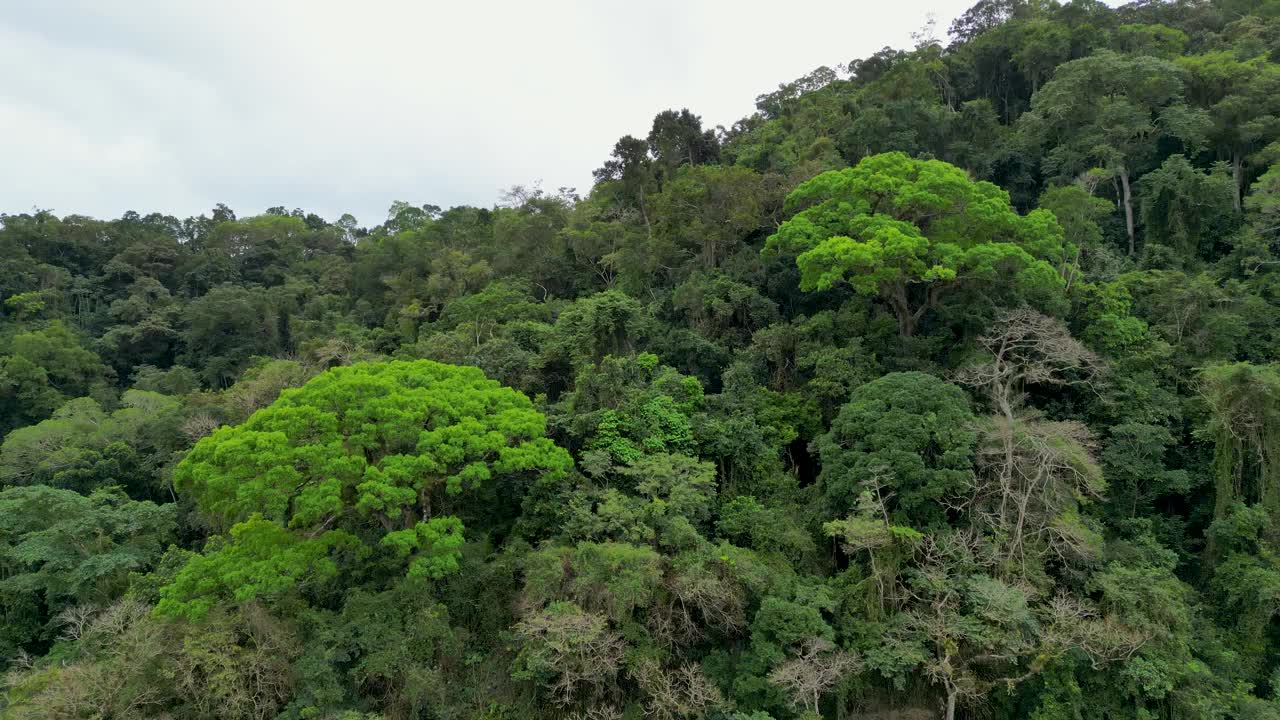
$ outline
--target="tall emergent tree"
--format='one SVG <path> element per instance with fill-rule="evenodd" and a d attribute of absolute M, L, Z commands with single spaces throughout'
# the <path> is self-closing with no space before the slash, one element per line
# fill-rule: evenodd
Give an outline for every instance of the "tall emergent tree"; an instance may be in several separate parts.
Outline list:
<path fill-rule="evenodd" d="M 1062 285 L 1059 269 L 1076 252 L 1064 246 L 1063 232 L 1051 211 L 1036 210 L 1023 217 L 1012 208 L 1008 193 L 991 183 L 973 181 L 962 169 L 941 161 L 913 159 L 898 151 L 866 157 L 853 168 L 825 172 L 797 187 L 786 199 L 786 208 L 793 215 L 766 241 L 765 254 L 794 254 L 801 273 L 802 290 L 827 290 L 844 281 L 860 294 L 878 295 L 893 309 L 901 336 L 911 336 L 924 315 L 950 291 L 1000 279 L 1028 291 Z"/>
<path fill-rule="evenodd" d="M 163 591 L 159 612 L 199 617 L 220 599 L 242 601 L 284 593 L 307 581 L 336 575 L 341 552 L 362 556 L 380 552 L 410 576 L 441 577 L 457 568 L 466 520 L 483 526 L 502 505 L 522 496 L 531 482 L 548 482 L 564 475 L 573 463 L 568 454 L 545 437 L 545 420 L 525 395 L 487 379 L 480 370 L 425 361 L 357 365 L 332 369 L 280 398 L 236 427 L 223 427 L 201 440 L 175 470 L 175 487 L 193 500 L 213 530 L 228 534 L 211 542 L 204 554 L 193 559 Z"/>
<path fill-rule="evenodd" d="M 1182 72 L 1170 62 L 1146 55 L 1128 56 L 1102 50 L 1096 54 L 1060 65 L 1052 78 L 1032 98 L 1032 113 L 1024 117 L 1022 125 L 1049 147 L 1043 162 L 1048 173 L 1070 178 L 1097 166 L 1107 171 L 1120 185 L 1119 194 L 1124 211 L 1130 256 L 1137 252 L 1132 178 L 1152 163 L 1154 151 L 1163 138 L 1193 149 L 1211 128 L 1206 113 L 1189 108 L 1183 100 Z"/>

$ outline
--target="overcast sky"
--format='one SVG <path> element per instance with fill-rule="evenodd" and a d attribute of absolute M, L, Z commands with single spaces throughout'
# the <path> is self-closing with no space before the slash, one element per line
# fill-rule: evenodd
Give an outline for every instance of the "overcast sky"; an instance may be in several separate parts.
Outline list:
<path fill-rule="evenodd" d="M 349 211 L 367 226 L 382 221 L 391 202 L 492 205 L 504 187 L 541 181 L 546 190 L 569 185 L 585 191 L 617 138 L 628 133 L 644 137 L 654 113 L 688 106 L 709 127 L 731 124 L 752 111 L 755 97 L 816 68 L 866 56 L 887 45 L 905 48 L 933 12 L 939 35 L 974 0 L 773 0 L 622 2 L 599 0 L 519 2 L 373 0 L 71 1 L 0 0 L 0 146 L 0 212 L 28 212 L 35 207 L 110 218 L 129 210 L 191 216 L 224 201 L 243 217 L 276 205 L 305 208 L 332 220 Z"/>

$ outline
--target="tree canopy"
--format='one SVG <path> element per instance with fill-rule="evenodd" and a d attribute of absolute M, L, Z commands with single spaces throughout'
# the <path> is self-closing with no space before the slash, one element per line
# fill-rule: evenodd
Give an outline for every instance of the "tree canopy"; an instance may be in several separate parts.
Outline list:
<path fill-rule="evenodd" d="M 796 211 L 766 243 L 765 253 L 794 255 L 801 272 L 801 289 L 826 290 L 846 281 L 857 293 L 879 295 L 895 313 L 901 335 L 910 336 L 923 316 L 955 288 L 989 284 L 997 278 L 1012 289 L 1026 293 L 1049 292 L 1062 281 L 1054 265 L 1075 255 L 1065 245 L 1062 231 L 1053 213 L 1041 209 L 1022 217 L 1011 208 L 1008 194 L 992 183 L 972 181 L 961 169 L 939 160 L 916 160 L 897 152 L 867 157 L 847 170 L 829 171 L 801 184 L 787 196 L 786 207 Z"/>
<path fill-rule="evenodd" d="M 464 519 L 483 530 L 496 529 L 490 520 L 494 503 L 518 503 L 530 486 L 554 483 L 573 467 L 569 455 L 545 437 L 545 419 L 522 394 L 486 378 L 478 369 L 421 361 L 336 367 L 289 391 L 239 425 L 222 427 L 200 440 L 174 470 L 175 489 L 192 499 L 211 530 L 222 534 L 203 557 L 193 559 L 161 593 L 160 613 L 202 614 L 221 596 L 242 602 L 285 591 L 309 575 L 332 576 L 340 569 L 331 555 L 345 548 L 363 556 L 374 550 L 406 565 L 407 575 L 439 578 L 457 569 L 464 536 Z"/>
<path fill-rule="evenodd" d="M 658 108 L 650 123 L 604 147 L 589 189 L 514 185 L 487 206 L 442 207 L 433 197 L 390 198 L 385 218 L 326 217 L 284 204 L 241 215 L 222 203 L 195 217 L 133 212 L 102 219 L 37 209 L 0 215 L 0 720 L 637 720 L 1003 719 L 1058 720 L 1270 720 L 1280 716 L 1280 9 L 1274 0 L 1144 0 L 1120 6 L 1089 0 L 980 0 L 939 37 L 931 22 L 905 47 L 840 58 L 760 95 L 746 118 L 713 129 L 693 107 Z"/>

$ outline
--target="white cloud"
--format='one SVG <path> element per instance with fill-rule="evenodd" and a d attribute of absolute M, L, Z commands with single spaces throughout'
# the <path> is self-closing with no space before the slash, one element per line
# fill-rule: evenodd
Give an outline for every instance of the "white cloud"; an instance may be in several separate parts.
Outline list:
<path fill-rule="evenodd" d="M 23 212 L 34 206 L 111 218 L 126 210 L 197 214 L 222 201 L 244 215 L 275 205 L 305 208 L 331 218 L 350 211 L 365 223 L 377 223 L 393 199 L 440 204 L 491 204 L 503 187 L 541 179 L 547 188 L 569 185 L 584 189 L 618 137 L 628 133 L 644 136 L 655 112 L 689 106 L 709 126 L 728 125 L 752 111 L 755 97 L 822 64 L 833 65 L 867 55 L 886 45 L 903 46 L 933 11 L 941 32 L 972 0 L 900 0 L 896 3 L 791 1 L 625 3 L 587 0 L 542 2 L 272 1 L 98 3 L 91 0 L 48 0 L 11 7 L 0 21 L 0 65 L 11 70 L 0 88 L 0 211 Z"/>

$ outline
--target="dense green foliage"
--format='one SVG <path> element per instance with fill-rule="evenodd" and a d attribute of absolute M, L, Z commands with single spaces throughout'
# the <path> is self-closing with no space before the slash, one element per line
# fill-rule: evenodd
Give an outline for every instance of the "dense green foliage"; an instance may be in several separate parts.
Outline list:
<path fill-rule="evenodd" d="M 494 208 L 395 204 L 374 228 L 281 208 L 243 219 L 224 206 L 194 219 L 131 213 L 113 221 L 41 212 L 0 217 L 0 718 L 375 720 L 961 718 L 1251 720 L 1280 717 L 1280 6 L 1273 0 L 1146 0 L 1114 9 L 1092 0 L 982 0 L 954 24 L 949 45 L 922 34 L 916 46 L 818 70 L 757 99 L 757 112 L 729 128 L 706 129 L 690 110 L 660 112 L 646 138 L 620 138 L 587 195 L 516 187 Z"/>

